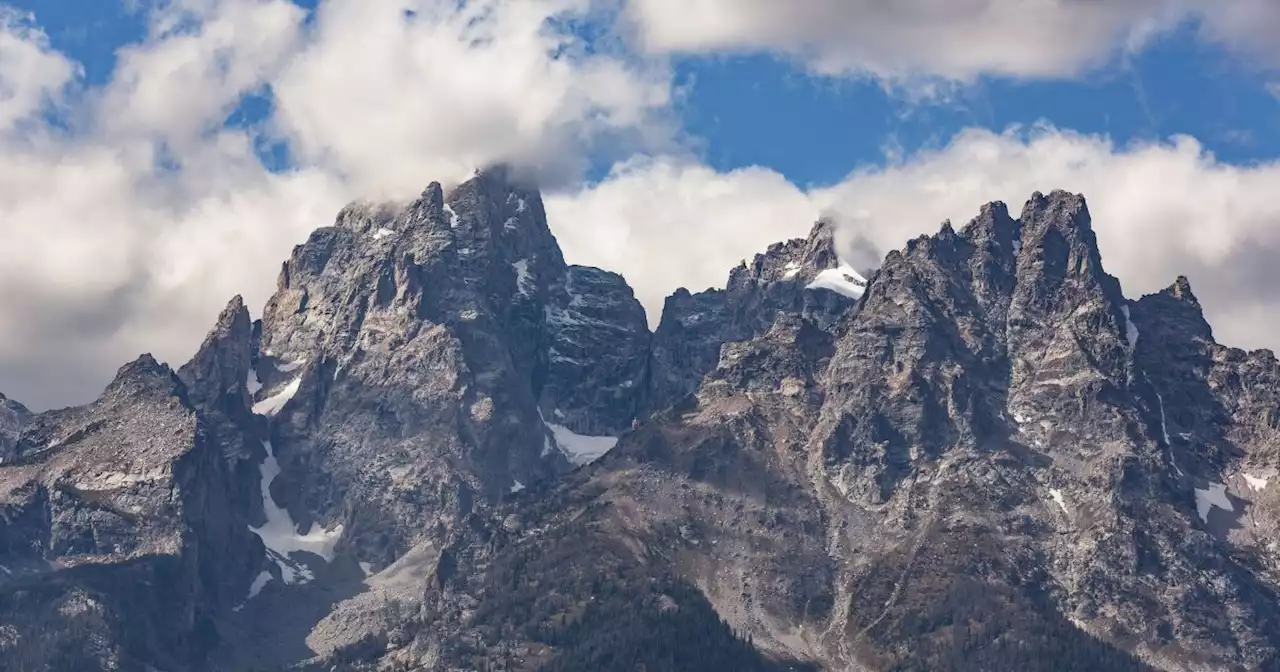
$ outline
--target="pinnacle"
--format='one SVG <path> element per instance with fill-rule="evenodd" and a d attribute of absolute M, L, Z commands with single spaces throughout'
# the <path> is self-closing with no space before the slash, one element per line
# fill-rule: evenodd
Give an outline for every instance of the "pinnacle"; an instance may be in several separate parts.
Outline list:
<path fill-rule="evenodd" d="M 133 361 L 121 367 L 107 389 L 117 389 L 131 381 L 144 380 L 144 379 L 170 376 L 172 372 L 168 365 L 162 363 L 155 359 L 151 353 L 144 353 Z"/>
<path fill-rule="evenodd" d="M 1073 229 L 1091 232 L 1091 219 L 1086 200 L 1083 195 L 1071 193 L 1064 190 L 1054 190 L 1047 196 L 1038 191 L 1033 193 L 1025 205 L 1020 220 L 1024 226 L 1033 226 L 1039 228 Z"/>
<path fill-rule="evenodd" d="M 1193 292 L 1188 278 L 1183 275 L 1179 275 L 1173 284 L 1164 291 L 1175 298 L 1189 302 L 1198 306 L 1199 304 L 1198 300 Z"/>

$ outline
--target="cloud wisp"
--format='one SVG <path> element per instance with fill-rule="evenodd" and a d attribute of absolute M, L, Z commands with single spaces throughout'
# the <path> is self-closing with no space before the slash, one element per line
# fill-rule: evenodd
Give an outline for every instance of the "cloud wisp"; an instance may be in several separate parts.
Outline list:
<path fill-rule="evenodd" d="M 1272 38 L 1280 27 L 1280 4 L 1267 0 L 1070 0 L 1047 2 L 1016 0 L 798 0 L 783 3 L 772 0 L 690 0 L 681 4 L 662 0 L 630 0 L 626 13 L 644 47 L 650 52 L 690 54 L 765 51 L 788 55 L 806 64 L 812 71 L 827 75 L 865 74 L 892 82 L 940 80 L 972 81 L 983 75 L 1018 78 L 1071 78 L 1111 62 L 1118 54 L 1137 52 L 1164 32 L 1192 23 L 1199 39 L 1280 66 L 1280 51 Z"/>

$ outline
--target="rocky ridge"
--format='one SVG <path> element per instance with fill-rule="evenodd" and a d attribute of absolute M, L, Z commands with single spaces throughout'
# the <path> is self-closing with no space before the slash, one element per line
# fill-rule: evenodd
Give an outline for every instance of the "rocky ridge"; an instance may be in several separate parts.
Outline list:
<path fill-rule="evenodd" d="M 126 367 L 94 405 L 34 415 L 0 397 L 0 650 L 25 669 L 249 669 L 263 665 L 326 669 L 933 669 L 1262 670 L 1280 666 L 1275 488 L 1280 370 L 1270 351 L 1247 353 L 1217 344 L 1185 277 L 1162 292 L 1130 301 L 1104 268 L 1084 198 L 1063 192 L 1033 195 L 1016 219 L 998 202 L 957 231 L 950 223 L 890 254 L 869 278 L 842 263 L 827 222 L 732 269 L 725 289 L 670 296 L 656 332 L 620 275 L 564 263 L 536 191 L 496 168 L 447 192 L 435 183 L 408 204 L 353 203 L 294 250 L 259 321 L 235 298 L 194 358 L 176 372 L 146 357 Z"/>

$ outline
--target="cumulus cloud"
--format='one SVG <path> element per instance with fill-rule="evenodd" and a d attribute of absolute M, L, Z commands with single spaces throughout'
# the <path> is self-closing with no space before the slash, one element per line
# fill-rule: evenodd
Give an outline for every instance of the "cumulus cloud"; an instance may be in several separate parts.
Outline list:
<path fill-rule="evenodd" d="M 21 14 L 10 8 L 0 6 L 0 63 L 6 64 L 0 74 L 0 132 L 11 133 L 14 127 L 55 102 L 63 87 L 70 83 L 77 70 L 74 64 L 50 48 L 47 38 L 32 22 L 30 16 Z"/>
<path fill-rule="evenodd" d="M 911 156 L 889 167 L 857 171 L 837 184 L 805 192 L 766 168 L 720 173 L 689 162 L 657 161 L 629 164 L 599 185 L 548 199 L 548 213 L 571 261 L 597 264 L 623 272 L 651 313 L 661 308 L 662 299 L 676 284 L 693 288 L 724 285 L 730 267 L 778 240 L 803 236 L 818 213 L 835 213 L 850 237 L 860 239 L 861 255 L 851 263 L 870 264 L 865 251 L 901 248 L 908 238 L 936 231 L 947 218 L 959 226 L 975 216 L 982 203 L 1003 199 L 1016 215 L 1031 192 L 1061 188 L 1083 193 L 1088 199 L 1107 270 L 1118 276 L 1131 299 L 1167 287 L 1179 273 L 1189 276 L 1222 343 L 1244 347 L 1277 347 L 1274 334 L 1280 333 L 1280 298 L 1270 289 L 1280 283 L 1280 268 L 1273 261 L 1280 252 L 1280 202 L 1272 196 L 1280 184 L 1280 163 L 1236 166 L 1219 162 L 1191 137 L 1180 137 L 1168 143 L 1118 147 L 1105 138 L 1043 127 L 998 133 L 982 130 L 966 130 L 943 148 Z"/>
<path fill-rule="evenodd" d="M 823 74 L 863 73 L 891 80 L 936 77 L 969 81 L 981 75 L 1024 77 L 1069 77 L 1108 62 L 1120 51 L 1138 49 L 1154 36 L 1188 21 L 1199 22 L 1203 39 L 1245 51 L 1280 57 L 1273 38 L 1280 19 L 1280 5 L 1272 0 L 961 0 L 803 0 L 689 0 L 680 4 L 664 0 L 631 0 L 627 12 L 646 47 L 653 52 L 773 51 L 796 56 Z"/>
<path fill-rule="evenodd" d="M 579 15 L 591 9 L 587 0 L 486 0 L 407 3 L 403 0 L 331 0 L 321 5 L 312 37 L 273 86 L 277 101 L 276 125 L 303 161 L 326 167 L 348 178 L 359 192 L 415 192 L 431 179 L 465 179 L 476 166 L 502 161 L 538 169 L 546 185 L 579 175 L 584 159 L 597 143 L 637 141 L 644 147 L 661 140 L 669 98 L 669 74 L 663 69 L 604 52 L 583 50 L 579 37 L 549 27 L 549 21 L 566 14 Z"/>

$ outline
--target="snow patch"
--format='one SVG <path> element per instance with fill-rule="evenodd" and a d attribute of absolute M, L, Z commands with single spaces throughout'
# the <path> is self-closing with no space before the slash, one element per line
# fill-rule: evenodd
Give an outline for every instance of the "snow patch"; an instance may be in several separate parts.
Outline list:
<path fill-rule="evenodd" d="M 1242 474 L 1243 477 L 1250 489 L 1256 492 L 1260 492 L 1265 489 L 1265 488 L 1269 482 L 1269 478 L 1258 477 L 1247 474 Z"/>
<path fill-rule="evenodd" d="M 1050 488 L 1049 492 L 1052 498 L 1057 504 L 1063 512 L 1069 514 L 1069 511 L 1065 503 L 1065 500 L 1060 490 Z"/>
<path fill-rule="evenodd" d="M 444 212 L 449 216 L 449 223 L 451 228 L 457 228 L 459 221 L 459 217 L 452 207 L 446 203 L 443 207 Z"/>
<path fill-rule="evenodd" d="M 528 295 L 533 281 L 528 269 L 529 259 L 522 259 L 513 263 L 512 266 L 517 275 L 517 287 L 520 294 L 524 295 Z"/>
<path fill-rule="evenodd" d="M 259 379 L 255 368 L 251 367 L 248 372 L 246 380 L 246 387 L 249 394 L 253 395 L 262 389 L 263 386 Z"/>
<path fill-rule="evenodd" d="M 299 534 L 296 525 L 288 511 L 278 506 L 270 493 L 270 485 L 279 475 L 281 470 L 269 441 L 262 441 L 267 454 L 260 467 L 263 510 L 267 521 L 260 527 L 250 526 L 250 530 L 261 538 L 269 556 L 280 568 L 282 579 L 286 584 L 305 583 L 315 578 L 306 566 L 289 558 L 293 553 L 303 552 L 315 554 L 327 562 L 332 560 L 335 546 L 342 534 L 343 527 L 340 523 L 331 530 L 325 530 L 313 523 L 308 534 Z"/>
<path fill-rule="evenodd" d="M 1229 512 L 1234 512 L 1234 507 L 1226 495 L 1226 484 L 1210 483 L 1208 489 L 1195 488 L 1195 497 L 1197 508 L 1197 513 L 1206 524 L 1209 512 L 1215 506 Z"/>
<path fill-rule="evenodd" d="M 797 262 L 792 261 L 786 264 L 784 268 L 785 272 L 783 276 L 783 280 L 789 280 L 795 277 L 801 269 L 801 265 Z"/>
<path fill-rule="evenodd" d="M 254 414 L 269 416 L 273 416 L 279 412 L 289 400 L 295 396 L 300 386 L 301 380 L 301 376 L 294 379 L 280 391 L 273 395 L 254 404 L 252 410 Z"/>
<path fill-rule="evenodd" d="M 363 573 L 366 578 L 374 574 L 372 564 L 368 562 L 358 562 L 359 566 Z"/>
<path fill-rule="evenodd" d="M 859 299 L 865 292 L 868 281 L 848 264 L 841 264 L 838 268 L 825 270 L 819 273 L 811 283 L 806 286 L 807 289 L 825 289 L 839 293 L 853 299 Z"/>
<path fill-rule="evenodd" d="M 1013 253 L 1015 257 L 1019 255 L 1022 247 L 1022 244 L 1020 240 L 1013 240 L 1012 245 Z"/>
<path fill-rule="evenodd" d="M 256 576 L 250 587 L 247 599 L 251 599 L 257 596 L 269 581 L 273 578 L 270 572 L 264 570 L 260 574 Z"/>
<path fill-rule="evenodd" d="M 1184 473 L 1179 466 L 1173 456 L 1172 442 L 1167 427 L 1167 419 L 1162 396 L 1159 392 L 1156 392 L 1161 420 L 1161 426 L 1163 438 L 1170 451 L 1171 462 L 1177 472 L 1181 477 Z"/>
<path fill-rule="evenodd" d="M 519 480 L 514 480 L 514 484 L 511 486 L 510 491 L 512 493 L 516 493 L 526 488 Z"/>
<path fill-rule="evenodd" d="M 523 213 L 527 208 L 527 204 L 524 198 L 518 198 L 516 210 L 519 213 Z"/>
<path fill-rule="evenodd" d="M 1156 393 L 1161 419 L 1161 426 L 1163 438 L 1166 444 L 1170 446 L 1172 445 L 1171 439 L 1167 427 L 1167 419 L 1162 396 L 1159 392 Z"/>
<path fill-rule="evenodd" d="M 507 219 L 504 223 L 504 229 L 510 231 L 515 231 L 518 227 L 518 220 L 514 217 L 512 217 Z"/>
<path fill-rule="evenodd" d="M 277 365 L 276 367 L 279 372 L 284 373 L 289 373 L 298 369 L 307 363 L 307 359 L 303 358 L 292 362 Z"/>
<path fill-rule="evenodd" d="M 1126 327 L 1126 337 L 1131 350 L 1135 349 L 1137 341 L 1139 337 L 1139 331 L 1131 319 L 1130 310 L 1129 306 L 1125 305 L 1121 309 L 1125 319 Z"/>
<path fill-rule="evenodd" d="M 375 241 L 380 240 L 395 234 L 393 230 L 385 228 L 380 228 L 373 233 L 372 237 Z"/>
<path fill-rule="evenodd" d="M 583 319 L 580 319 L 580 314 L 557 306 L 546 306 L 544 309 L 544 320 L 549 326 L 560 328 L 576 326 L 587 324 Z"/>
<path fill-rule="evenodd" d="M 594 462 L 614 447 L 618 441 L 618 437 L 580 435 L 561 425 L 550 423 L 545 423 L 552 433 L 555 445 L 564 453 L 571 463 L 580 466 Z"/>
<path fill-rule="evenodd" d="M 9 568 L 3 565 L 0 565 L 0 571 L 3 571 L 6 575 L 10 575 L 10 577 L 13 573 Z"/>

